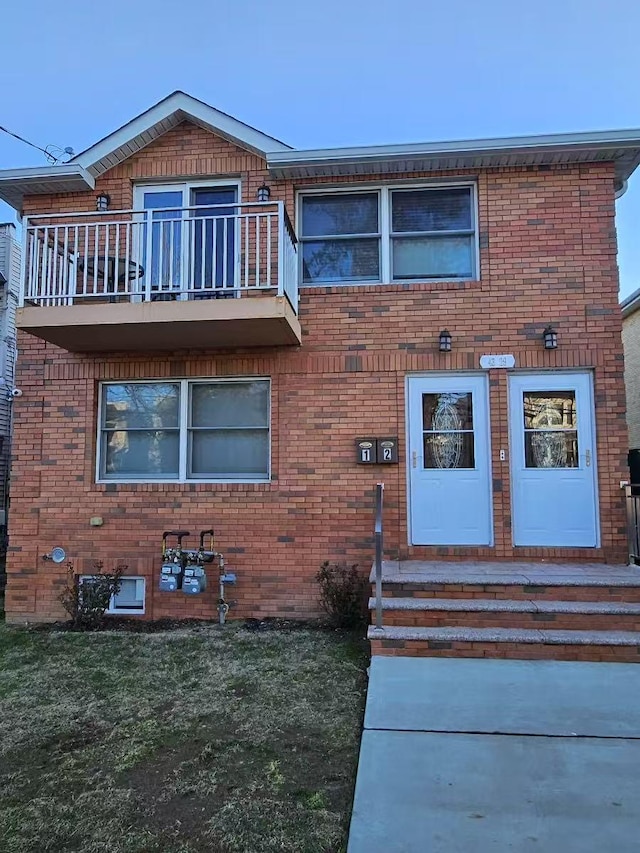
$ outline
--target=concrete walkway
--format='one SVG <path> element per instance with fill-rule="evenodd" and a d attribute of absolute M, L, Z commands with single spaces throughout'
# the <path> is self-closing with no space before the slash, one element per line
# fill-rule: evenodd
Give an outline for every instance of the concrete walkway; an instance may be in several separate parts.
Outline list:
<path fill-rule="evenodd" d="M 638 853 L 640 843 L 640 666 L 629 664 L 374 657 L 372 664 L 348 853 L 502 853 L 506 851 L 546 853 Z"/>

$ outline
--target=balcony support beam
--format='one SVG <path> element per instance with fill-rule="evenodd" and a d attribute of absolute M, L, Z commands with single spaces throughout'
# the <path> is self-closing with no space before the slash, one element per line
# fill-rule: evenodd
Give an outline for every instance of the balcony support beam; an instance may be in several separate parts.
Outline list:
<path fill-rule="evenodd" d="M 132 303 L 128 301 L 115 304 L 104 303 L 54 307 L 26 306 L 17 310 L 16 325 L 22 330 L 71 352 L 164 351 L 183 349 L 221 349 L 255 347 L 294 346 L 301 344 L 300 323 L 286 296 L 257 295 L 252 298 L 187 300 L 183 301 Z"/>

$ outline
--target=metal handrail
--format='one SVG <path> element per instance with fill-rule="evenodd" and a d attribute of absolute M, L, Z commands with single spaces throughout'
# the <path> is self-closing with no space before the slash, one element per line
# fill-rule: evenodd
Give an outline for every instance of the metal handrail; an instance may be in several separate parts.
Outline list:
<path fill-rule="evenodd" d="M 164 212 L 185 211 L 197 211 L 203 209 L 210 210 L 236 208 L 271 208 L 273 212 L 277 207 L 277 201 L 267 202 L 231 202 L 215 204 L 189 205 L 185 206 L 179 205 L 170 205 L 166 207 L 148 208 L 138 208 L 112 209 L 105 211 L 64 211 L 39 214 L 29 214 L 24 217 L 23 225 L 29 227 L 28 222 L 38 220 L 65 218 L 79 218 L 94 217 L 100 221 L 109 220 L 109 217 L 118 217 L 123 214 L 128 215 L 138 215 L 142 216 L 151 213 L 155 214 Z"/>
<path fill-rule="evenodd" d="M 228 298 L 270 290 L 287 299 L 296 313 L 298 304 L 298 262 L 295 236 L 283 201 L 263 203 L 245 202 L 138 210 L 100 212 L 96 211 L 38 214 L 24 219 L 23 226 L 23 274 L 21 282 L 20 305 L 68 306 L 76 303 L 128 301 L 135 302 L 197 298 Z"/>
<path fill-rule="evenodd" d="M 375 545 L 375 578 L 376 600 L 376 630 L 382 630 L 382 569 L 383 547 L 383 503 L 384 483 L 378 483 L 376 487 L 376 510 L 374 531 Z"/>
<path fill-rule="evenodd" d="M 630 564 L 636 564 L 640 563 L 640 485 L 624 483 L 624 487 L 626 503 L 627 531 L 629 560 Z"/>

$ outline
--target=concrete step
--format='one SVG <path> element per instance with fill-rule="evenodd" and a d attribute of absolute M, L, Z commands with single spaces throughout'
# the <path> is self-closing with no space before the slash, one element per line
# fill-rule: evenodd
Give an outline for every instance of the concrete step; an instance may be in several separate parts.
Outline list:
<path fill-rule="evenodd" d="M 382 587 L 384 597 L 409 598 L 468 598 L 513 600 L 618 601 L 640 603 L 640 566 L 579 565 L 535 563 L 454 563 L 407 561 L 384 561 L 382 568 Z M 374 582 L 373 568 L 369 579 Z"/>
<path fill-rule="evenodd" d="M 545 628 L 564 630 L 589 630 L 640 631 L 640 603 L 610 601 L 600 602 L 509 599 L 393 597 L 382 600 L 384 626 L 422 627 L 430 628 L 447 627 L 540 629 Z M 370 620 L 374 622 L 375 598 L 369 598 Z"/>
<path fill-rule="evenodd" d="M 471 658 L 546 659 L 561 660 L 609 661 L 640 663 L 640 632 L 626 631 L 568 630 L 450 627 L 413 627 L 389 626 L 379 631 L 374 627 L 369 628 L 368 635 L 371 645 L 372 655 L 383 655 L 425 657 L 429 656 Z"/>

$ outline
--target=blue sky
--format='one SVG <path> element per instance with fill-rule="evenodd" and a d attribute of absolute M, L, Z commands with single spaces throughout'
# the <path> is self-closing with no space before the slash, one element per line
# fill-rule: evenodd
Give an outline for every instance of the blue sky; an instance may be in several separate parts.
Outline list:
<path fill-rule="evenodd" d="M 0 80 L 0 123 L 44 147 L 50 143 L 82 150 L 174 90 L 179 88 L 294 146 L 309 147 L 425 141 L 539 133 L 631 128 L 640 127 L 640 4 L 635 0 L 539 0 L 529 3 L 506 0 L 449 0 L 441 5 L 418 0 L 325 0 L 318 4 L 281 0 L 118 0 L 102 4 L 73 0 L 62 3 L 33 0 L 3 8 Z M 618 207 L 619 260 L 622 296 L 640 286 L 640 177 L 636 173 Z M 0 168 L 45 164 L 44 156 L 0 132 Z M 12 210 L 0 204 L 0 221 L 12 219 Z"/>

